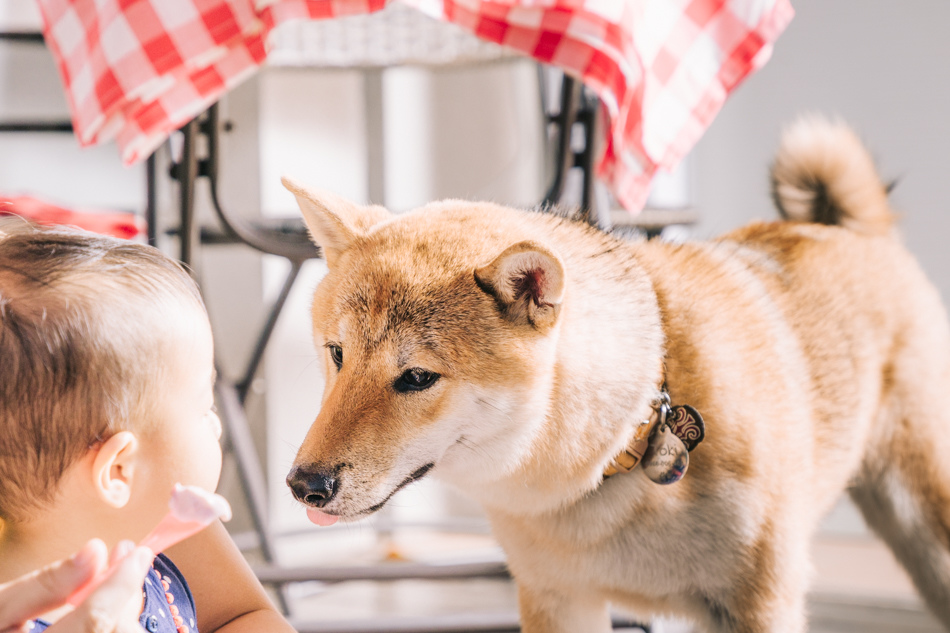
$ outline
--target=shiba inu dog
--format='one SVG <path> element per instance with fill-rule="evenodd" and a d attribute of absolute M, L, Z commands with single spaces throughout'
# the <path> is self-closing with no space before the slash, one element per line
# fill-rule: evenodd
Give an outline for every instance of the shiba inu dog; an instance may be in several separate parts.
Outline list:
<path fill-rule="evenodd" d="M 382 507 L 396 491 L 431 472 L 466 491 L 483 505 L 517 582 L 524 632 L 599 633 L 610 629 L 609 609 L 692 617 L 703 630 L 718 632 L 804 632 L 810 539 L 820 518 L 845 489 L 905 566 L 931 609 L 950 628 L 950 328 L 937 292 L 896 237 L 886 191 L 865 148 L 849 128 L 819 119 L 806 119 L 788 129 L 772 171 L 774 198 L 786 222 L 752 224 L 711 242 L 624 241 L 564 218 L 471 202 L 443 201 L 397 217 L 378 207 L 363 207 L 289 181 L 314 239 L 324 250 L 330 274 L 316 288 L 312 311 L 314 335 L 327 375 L 321 411 L 300 448 L 287 482 L 316 524 L 363 517 Z M 704 440 L 688 453 L 668 417 L 689 404 L 705 422 Z M 656 456 L 668 450 L 683 462 L 674 469 Z"/>

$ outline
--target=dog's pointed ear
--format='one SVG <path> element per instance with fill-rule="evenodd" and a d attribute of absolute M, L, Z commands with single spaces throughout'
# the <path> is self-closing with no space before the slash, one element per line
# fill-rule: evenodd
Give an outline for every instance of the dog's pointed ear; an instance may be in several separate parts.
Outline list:
<path fill-rule="evenodd" d="M 479 286 L 494 297 L 502 308 L 506 317 L 513 322 L 529 324 L 542 331 L 554 325 L 562 302 L 565 283 L 563 265 L 556 255 L 542 245 L 532 241 L 523 241 L 510 246 L 490 263 L 475 270 L 475 279 Z"/>
<path fill-rule="evenodd" d="M 349 248 L 374 225 L 391 217 L 390 211 L 378 206 L 364 206 L 358 205 L 330 192 L 305 187 L 289 177 L 283 176 L 280 182 L 295 196 L 312 239 L 323 250 L 328 266 L 332 267 L 341 253 Z"/>

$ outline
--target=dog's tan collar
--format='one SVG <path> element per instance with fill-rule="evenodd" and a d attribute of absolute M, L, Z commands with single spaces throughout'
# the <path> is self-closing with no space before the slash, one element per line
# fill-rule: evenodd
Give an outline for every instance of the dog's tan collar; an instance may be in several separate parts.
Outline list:
<path fill-rule="evenodd" d="M 604 479 L 619 473 L 628 473 L 637 467 L 641 462 L 648 448 L 651 435 L 664 412 L 664 408 L 668 408 L 670 400 L 665 388 L 662 388 L 651 404 L 651 413 L 649 417 L 640 421 L 634 431 L 634 435 L 623 450 L 606 466 L 604 473 Z"/>
<path fill-rule="evenodd" d="M 650 479 L 661 484 L 672 483 L 682 478 L 688 465 L 688 453 L 705 438 L 705 425 L 698 411 L 688 405 L 671 406 L 670 396 L 664 383 L 652 403 L 650 416 L 638 424 L 631 439 L 626 446 L 604 469 L 604 479 L 619 473 L 628 473 L 643 463 L 645 472 Z"/>

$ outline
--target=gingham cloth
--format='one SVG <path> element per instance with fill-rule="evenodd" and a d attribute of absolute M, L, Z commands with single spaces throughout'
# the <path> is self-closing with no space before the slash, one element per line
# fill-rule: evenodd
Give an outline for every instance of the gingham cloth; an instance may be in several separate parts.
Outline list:
<path fill-rule="evenodd" d="M 506 45 L 581 78 L 600 98 L 608 116 L 603 154 L 597 170 L 626 209 L 642 209 L 657 168 L 673 168 L 696 142 L 737 84 L 769 59 L 773 43 L 794 15 L 788 0 L 400 0 L 433 17 L 458 24 L 482 38 Z M 76 133 L 82 146 L 116 140 L 126 165 L 145 158 L 174 130 L 187 122 L 256 70 L 266 59 L 268 34 L 277 25 L 293 19 L 322 19 L 382 10 L 386 0 L 37 0 L 44 20 L 44 35 L 62 76 Z"/>

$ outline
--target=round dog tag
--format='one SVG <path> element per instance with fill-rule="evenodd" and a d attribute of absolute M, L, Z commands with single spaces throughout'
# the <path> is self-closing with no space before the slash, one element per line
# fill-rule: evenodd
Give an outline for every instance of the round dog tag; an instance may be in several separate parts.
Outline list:
<path fill-rule="evenodd" d="M 682 440 L 673 432 L 667 424 L 660 424 L 650 439 L 649 446 L 643 457 L 642 466 L 645 473 L 653 482 L 664 485 L 674 483 L 683 477 L 688 467 L 689 455 L 686 447 Z"/>
<path fill-rule="evenodd" d="M 703 441 L 705 434 L 705 426 L 702 417 L 696 409 L 688 405 L 679 405 L 672 408 L 667 420 L 674 434 L 682 440 L 688 451 L 692 451 L 697 445 Z"/>

